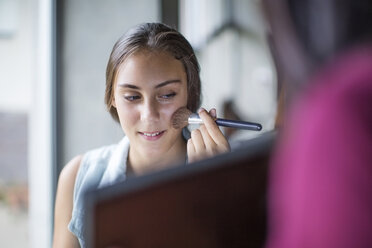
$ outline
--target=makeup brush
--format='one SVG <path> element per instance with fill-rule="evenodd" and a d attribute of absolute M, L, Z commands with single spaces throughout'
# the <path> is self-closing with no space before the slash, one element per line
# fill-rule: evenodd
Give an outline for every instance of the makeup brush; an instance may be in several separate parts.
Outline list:
<path fill-rule="evenodd" d="M 176 129 L 182 128 L 188 125 L 189 124 L 202 124 L 203 122 L 199 115 L 191 112 L 190 110 L 185 107 L 181 107 L 173 113 L 172 118 L 172 126 Z M 249 130 L 260 131 L 262 128 L 261 124 L 249 122 L 232 120 L 217 118 L 216 117 L 215 121 L 218 126 L 222 126 L 234 128 L 244 129 Z"/>

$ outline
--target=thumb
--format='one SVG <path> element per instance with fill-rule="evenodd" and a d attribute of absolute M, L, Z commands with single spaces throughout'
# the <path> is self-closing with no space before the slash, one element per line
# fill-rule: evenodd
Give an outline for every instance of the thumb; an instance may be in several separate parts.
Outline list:
<path fill-rule="evenodd" d="M 210 116 L 214 117 L 212 118 L 217 118 L 216 110 L 217 109 L 213 108 L 209 111 Z"/>

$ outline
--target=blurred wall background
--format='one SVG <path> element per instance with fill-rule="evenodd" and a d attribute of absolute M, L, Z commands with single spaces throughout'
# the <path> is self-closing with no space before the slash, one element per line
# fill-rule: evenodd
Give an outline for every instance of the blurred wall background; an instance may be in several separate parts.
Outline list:
<path fill-rule="evenodd" d="M 35 8 L 33 0 L 0 0 L 0 247 L 27 247 L 29 242 L 28 229 L 28 153 L 28 133 L 29 113 L 32 95 L 31 93 L 34 76 L 34 57 L 36 16 L 34 10 Z"/>

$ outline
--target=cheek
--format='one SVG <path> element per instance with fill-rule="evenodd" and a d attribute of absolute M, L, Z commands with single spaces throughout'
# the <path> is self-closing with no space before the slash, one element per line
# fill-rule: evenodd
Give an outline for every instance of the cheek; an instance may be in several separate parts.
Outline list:
<path fill-rule="evenodd" d="M 187 96 L 185 93 L 183 97 L 178 99 L 178 101 L 177 101 L 172 104 L 165 106 L 162 110 L 163 118 L 165 118 L 170 121 L 172 116 L 175 111 L 182 107 L 186 107 L 187 103 Z"/>
<path fill-rule="evenodd" d="M 178 108 L 174 105 L 170 106 L 166 108 L 163 108 L 162 113 L 162 118 L 168 121 L 170 121 L 173 114 Z"/>
<path fill-rule="evenodd" d="M 117 111 L 121 125 L 124 129 L 124 127 L 129 127 L 131 126 L 138 120 L 139 116 L 138 112 L 133 106 L 129 106 L 125 104 L 117 102 Z"/>

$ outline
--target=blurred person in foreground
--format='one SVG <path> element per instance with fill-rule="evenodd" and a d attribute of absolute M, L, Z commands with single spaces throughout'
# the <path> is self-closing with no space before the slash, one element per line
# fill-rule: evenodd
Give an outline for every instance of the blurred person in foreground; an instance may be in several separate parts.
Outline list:
<path fill-rule="evenodd" d="M 274 156 L 271 163 L 269 193 L 269 230 L 266 248 L 325 247 L 329 248 L 372 247 L 372 60 L 372 0 L 307 0 L 303 1 L 289 0 L 262 0 L 269 27 L 269 35 L 273 45 L 273 54 L 290 92 L 285 116 Z"/>

